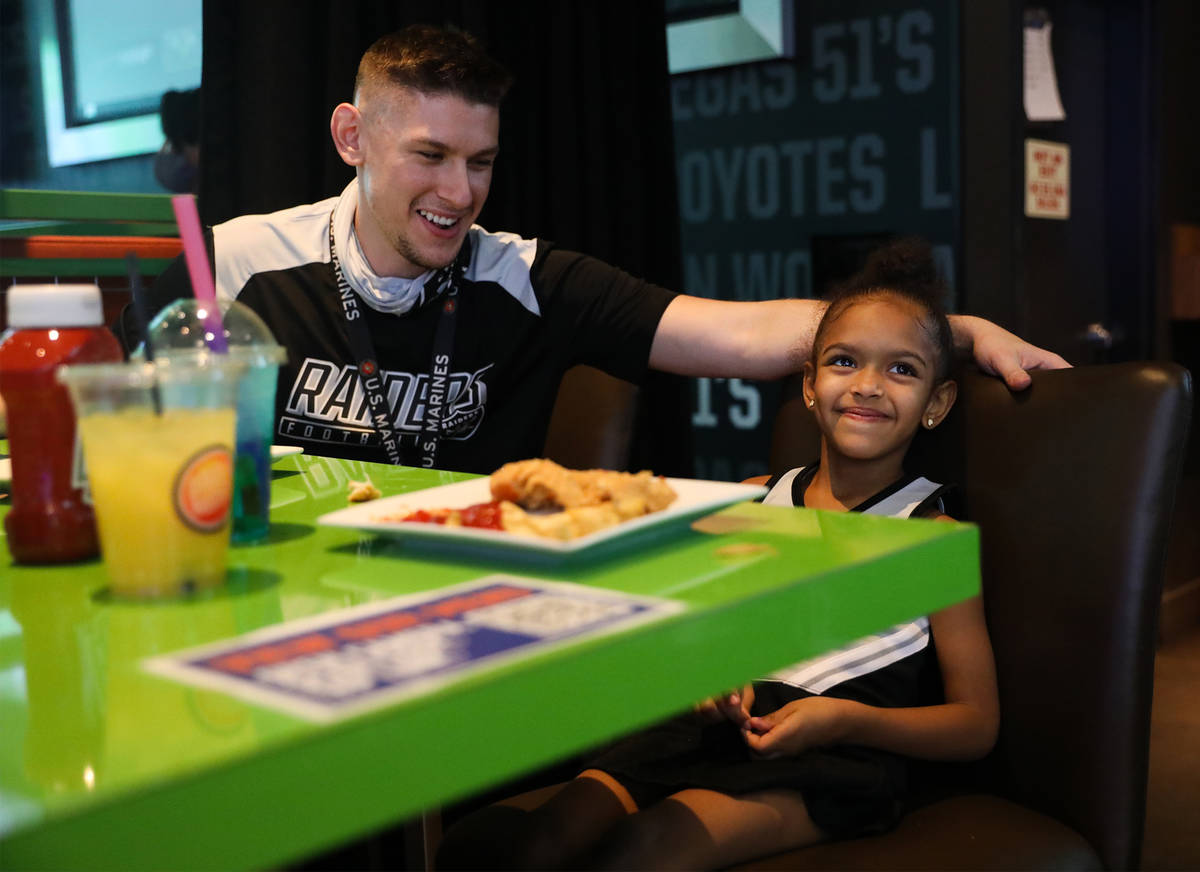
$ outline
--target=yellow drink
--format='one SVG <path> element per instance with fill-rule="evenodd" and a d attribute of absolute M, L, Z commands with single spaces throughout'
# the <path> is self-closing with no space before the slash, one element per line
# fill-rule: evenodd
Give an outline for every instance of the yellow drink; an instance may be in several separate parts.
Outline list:
<path fill-rule="evenodd" d="M 83 415 L 79 423 L 104 560 L 115 594 L 144 596 L 174 594 L 220 585 L 225 577 L 225 561 L 230 535 L 229 512 L 232 499 L 232 452 L 236 412 L 231 408 L 199 409 L 175 408 L 157 416 L 150 408 L 134 408 Z"/>

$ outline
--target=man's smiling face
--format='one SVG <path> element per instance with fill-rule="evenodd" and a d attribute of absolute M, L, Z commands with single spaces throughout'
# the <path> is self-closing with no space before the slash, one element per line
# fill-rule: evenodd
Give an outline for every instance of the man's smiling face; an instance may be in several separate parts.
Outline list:
<path fill-rule="evenodd" d="M 470 102 L 448 94 L 428 95 L 408 88 L 375 89 L 360 97 L 362 162 L 358 165 L 359 201 L 355 224 L 360 243 L 374 271 L 381 275 L 411 278 L 452 263 L 488 196 L 494 160 L 498 151 L 499 110 L 492 106 Z"/>

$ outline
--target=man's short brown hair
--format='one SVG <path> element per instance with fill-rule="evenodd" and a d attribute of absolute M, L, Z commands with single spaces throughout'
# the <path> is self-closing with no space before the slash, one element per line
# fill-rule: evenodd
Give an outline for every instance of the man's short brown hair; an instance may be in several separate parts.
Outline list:
<path fill-rule="evenodd" d="M 367 49 L 359 64 L 355 85 L 356 95 L 366 86 L 398 86 L 411 88 L 428 95 L 455 95 L 469 102 L 498 107 L 512 83 L 512 76 L 501 64 L 490 57 L 474 37 L 462 31 L 415 23 L 380 38 Z"/>

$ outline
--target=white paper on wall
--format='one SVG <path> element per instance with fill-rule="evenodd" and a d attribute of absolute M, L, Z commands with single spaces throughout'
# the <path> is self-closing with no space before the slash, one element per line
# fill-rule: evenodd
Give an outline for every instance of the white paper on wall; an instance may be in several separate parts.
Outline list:
<path fill-rule="evenodd" d="M 1052 121 L 1065 119 L 1065 113 L 1058 90 L 1051 41 L 1052 24 L 1048 21 L 1034 25 L 1027 24 L 1024 28 L 1024 106 L 1027 119 L 1031 121 Z"/>

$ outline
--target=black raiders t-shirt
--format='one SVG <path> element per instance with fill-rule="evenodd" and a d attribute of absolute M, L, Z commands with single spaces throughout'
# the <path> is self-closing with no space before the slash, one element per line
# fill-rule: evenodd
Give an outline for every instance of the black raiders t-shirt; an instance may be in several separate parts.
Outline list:
<path fill-rule="evenodd" d="M 555 248 L 552 243 L 472 228 L 472 261 L 461 284 L 454 345 L 443 372 L 430 374 L 434 337 L 442 306 L 437 299 L 403 315 L 385 314 L 359 303 L 375 348 L 383 390 L 405 463 L 419 464 L 418 444 L 431 375 L 445 393 L 443 436 L 436 460 L 439 468 L 486 473 L 509 461 L 540 455 L 559 382 L 566 369 L 583 362 L 630 381 L 639 381 L 646 370 L 653 335 L 673 293 L 585 255 Z M 268 215 L 243 216 L 212 229 L 218 300 L 236 299 L 260 315 L 289 356 L 280 371 L 276 400 L 276 443 L 302 446 L 308 453 L 386 463 L 351 349 L 328 248 L 328 220 L 336 198 Z M 182 255 L 153 283 L 152 300 L 158 307 L 192 293 Z M 116 330 L 123 337 L 136 335 L 127 312 Z"/>

